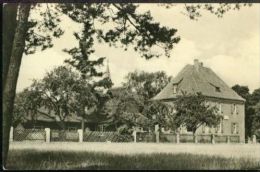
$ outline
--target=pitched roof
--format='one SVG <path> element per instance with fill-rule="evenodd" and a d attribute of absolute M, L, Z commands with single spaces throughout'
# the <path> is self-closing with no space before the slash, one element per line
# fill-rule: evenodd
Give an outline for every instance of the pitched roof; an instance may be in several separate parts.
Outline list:
<path fill-rule="evenodd" d="M 50 111 L 43 107 L 40 107 L 37 112 L 35 116 L 34 115 L 34 120 L 40 121 L 51 122 L 60 121 L 60 120 L 55 114 L 53 111 Z M 94 109 L 90 109 L 88 116 L 87 114 L 87 119 L 86 121 L 91 123 L 92 122 L 100 122 L 106 119 L 102 116 L 101 115 L 97 115 L 96 113 L 91 113 L 95 110 Z M 65 122 L 81 122 L 82 118 L 78 116 L 74 113 L 71 113 L 70 115 L 65 118 Z M 33 119 L 32 115 L 26 115 L 28 121 L 33 120 Z"/>
<path fill-rule="evenodd" d="M 211 97 L 235 100 L 244 101 L 246 100 L 241 97 L 234 91 L 222 80 L 209 68 L 203 66 L 203 64 L 198 62 L 199 61 L 195 59 L 194 61 L 194 65 L 189 65 L 189 64 L 184 67 L 171 82 L 167 84 L 165 88 L 163 88 L 161 92 L 150 100 L 154 100 L 173 99 L 182 94 L 182 91 L 193 94 L 197 92 L 201 92 L 204 96 Z M 176 87 L 177 85 L 177 90 L 175 94 L 174 92 L 174 87 Z"/>

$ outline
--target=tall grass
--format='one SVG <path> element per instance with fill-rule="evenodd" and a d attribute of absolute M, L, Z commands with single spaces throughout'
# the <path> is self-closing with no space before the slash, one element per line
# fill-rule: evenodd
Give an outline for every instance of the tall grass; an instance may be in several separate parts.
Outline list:
<path fill-rule="evenodd" d="M 47 151 L 25 150 L 10 150 L 7 168 L 14 170 L 41 170 L 56 169 L 54 170 L 63 169 L 80 169 L 91 170 L 112 169 L 117 170 L 122 169 L 137 170 L 135 169 L 144 170 L 153 170 L 184 169 L 260 169 L 260 160 L 256 160 L 245 158 L 226 158 L 217 156 L 197 155 L 185 153 L 174 154 L 164 153 L 143 154 L 125 155 L 114 154 L 98 152 L 83 152 L 61 151 Z"/>

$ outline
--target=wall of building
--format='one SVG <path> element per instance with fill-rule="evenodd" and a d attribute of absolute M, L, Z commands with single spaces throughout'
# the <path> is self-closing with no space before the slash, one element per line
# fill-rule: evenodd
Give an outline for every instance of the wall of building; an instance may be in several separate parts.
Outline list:
<path fill-rule="evenodd" d="M 199 127 L 196 132 L 198 134 L 206 133 L 205 134 L 211 133 L 227 135 L 239 135 L 240 137 L 240 142 L 245 142 L 245 110 L 244 103 L 232 101 L 224 101 L 218 100 L 220 101 L 210 101 L 211 106 L 212 105 L 217 105 L 215 106 L 219 107 L 221 103 L 221 112 L 218 112 L 224 117 L 222 125 L 223 129 L 217 130 L 217 133 L 215 128 L 211 128 L 205 127 L 204 132 L 203 131 L 203 126 Z M 232 131 L 232 123 L 237 123 L 238 125 L 238 132 L 237 134 L 233 134 Z M 231 113 L 231 106 L 235 104 L 236 105 L 237 113 Z"/>

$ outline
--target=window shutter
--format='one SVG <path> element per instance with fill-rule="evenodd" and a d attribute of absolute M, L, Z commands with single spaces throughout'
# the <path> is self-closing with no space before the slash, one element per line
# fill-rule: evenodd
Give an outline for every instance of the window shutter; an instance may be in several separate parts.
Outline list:
<path fill-rule="evenodd" d="M 231 134 L 233 134 L 234 130 L 234 123 L 231 123 Z"/>
<path fill-rule="evenodd" d="M 239 134 L 239 125 L 240 124 L 236 123 L 236 133 Z"/>
<path fill-rule="evenodd" d="M 233 104 L 231 104 L 231 114 L 233 114 Z"/>

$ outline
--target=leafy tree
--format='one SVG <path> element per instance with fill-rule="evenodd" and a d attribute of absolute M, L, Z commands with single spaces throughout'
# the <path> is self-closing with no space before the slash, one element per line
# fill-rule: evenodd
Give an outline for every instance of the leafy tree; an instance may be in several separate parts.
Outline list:
<path fill-rule="evenodd" d="M 255 90 L 254 90 L 250 97 L 250 104 L 255 105 L 260 101 L 260 88 L 259 88 Z"/>
<path fill-rule="evenodd" d="M 187 16 L 192 20 L 197 20 L 201 17 L 203 12 L 208 12 L 218 17 L 218 18 L 222 18 L 224 15 L 226 13 L 231 10 L 239 10 L 244 7 L 247 6 L 249 7 L 253 5 L 249 3 L 232 3 L 234 4 L 226 3 L 213 4 L 211 3 L 196 4 L 190 3 L 192 4 L 184 4 L 184 9 L 183 14 Z M 168 3 L 166 4 L 161 4 L 164 6 L 169 9 L 173 6 L 177 5 L 173 3 Z"/>
<path fill-rule="evenodd" d="M 113 98 L 107 103 L 109 108 L 105 108 L 109 115 L 108 115 L 115 124 L 119 127 L 124 121 L 128 124 L 123 125 L 123 129 L 129 128 L 130 130 L 133 126 L 137 126 L 146 128 L 153 127 L 153 120 L 151 114 L 155 114 L 150 112 L 157 108 L 157 107 L 152 108 L 152 105 L 156 104 L 154 101 L 153 103 L 149 102 L 149 99 L 156 95 L 168 83 L 170 79 L 164 72 L 158 72 L 150 73 L 142 71 L 140 72 L 136 71 L 134 72 L 130 73 L 125 77 L 126 81 L 123 84 L 123 88 L 122 93 Z M 142 122 L 139 123 L 135 121 L 135 118 L 143 118 Z M 150 121 L 149 125 L 147 121 Z M 139 107 L 137 108 L 133 106 Z M 155 115 L 158 116 L 158 114 Z M 159 102 L 158 105 L 159 106 Z"/>
<path fill-rule="evenodd" d="M 152 128 L 153 128 L 155 124 L 159 124 L 159 126 L 163 127 L 167 127 L 171 126 L 171 127 L 174 131 L 176 128 L 175 124 L 171 121 L 174 110 L 172 105 L 169 104 L 161 101 L 150 101 L 144 108 L 144 109 L 142 113 L 151 121 L 150 126 Z"/>
<path fill-rule="evenodd" d="M 260 102 L 259 104 L 260 100 L 260 88 L 259 88 L 255 90 L 254 90 L 250 97 L 250 102 L 252 105 L 253 110 L 254 108 L 254 115 L 252 117 L 252 128 L 251 130 L 252 134 L 258 135 L 257 136 L 259 139 L 260 135 Z"/>
<path fill-rule="evenodd" d="M 138 95 L 142 96 L 145 102 L 145 103 L 150 99 L 160 92 L 170 81 L 171 77 L 168 77 L 165 72 L 161 71 L 155 72 L 150 72 L 152 73 L 142 71 L 138 72 L 139 71 L 136 71 L 132 72 L 131 74 L 131 72 L 125 77 L 126 81 L 122 84 L 126 87 L 130 89 L 133 89 Z"/>
<path fill-rule="evenodd" d="M 253 117 L 252 128 L 252 134 L 255 134 L 259 139 L 260 137 L 260 102 L 258 102 L 254 107 L 255 113 Z"/>
<path fill-rule="evenodd" d="M 23 53 L 33 53 L 38 49 L 44 50 L 53 46 L 52 41 L 53 38 L 59 37 L 63 34 L 63 30 L 59 28 L 59 14 L 64 14 L 68 16 L 77 23 L 92 26 L 88 29 L 89 33 L 88 43 L 82 43 L 87 44 L 86 50 L 89 54 L 94 53 L 92 46 L 93 42 L 90 40 L 94 38 L 94 33 L 99 41 L 103 40 L 110 45 L 115 47 L 117 42 L 127 49 L 127 45 L 132 45 L 136 51 L 140 53 L 142 57 L 149 59 L 153 57 L 158 57 L 162 54 L 152 52 L 151 48 L 155 46 L 161 47 L 169 58 L 169 53 L 173 48 L 174 44 L 178 43 L 180 38 L 174 34 L 178 31 L 172 28 L 163 27 L 158 23 L 154 22 L 150 12 L 146 12 L 142 14 L 136 12 L 138 5 L 134 4 L 107 4 L 103 3 L 97 4 L 80 3 L 72 4 L 42 4 L 20 3 L 14 4 L 14 8 L 9 8 L 10 4 L 4 4 L 4 10 L 5 14 L 16 12 L 17 15 L 4 15 L 3 21 L 5 26 L 4 32 L 6 47 L 4 55 L 5 69 L 3 75 L 3 96 L 4 100 L 3 109 L 3 157 L 5 166 L 9 145 L 9 136 L 10 126 L 12 121 L 15 92 L 21 61 Z M 107 23 L 114 23 L 115 27 L 104 32 L 102 25 L 100 29 L 95 29 L 96 26 L 94 21 L 98 21 L 101 25 Z M 36 20 L 30 15 L 38 13 L 43 18 Z M 75 55 L 73 61 L 79 62 L 89 60 L 82 58 L 75 58 Z M 83 65 L 73 64 L 74 67 L 81 69 Z M 45 11 L 42 11 L 43 5 L 46 5 Z M 194 11 L 186 8 L 189 13 Z M 14 27 L 13 31 L 7 29 Z M 13 33 L 5 34 L 9 31 Z M 5 25 L 10 22 L 10 25 Z"/>
<path fill-rule="evenodd" d="M 143 106 L 143 102 L 142 97 L 139 96 L 135 93 L 130 90 L 126 89 L 122 89 L 119 94 L 115 95 L 112 95 L 112 98 L 106 102 L 105 108 L 108 116 L 107 116 L 110 120 L 112 125 L 114 125 L 115 129 L 119 130 L 119 132 L 127 133 L 131 133 L 133 127 L 138 126 L 147 126 L 149 123 L 148 119 L 144 116 L 141 113 Z"/>
<path fill-rule="evenodd" d="M 46 108 L 50 112 L 52 111 L 59 119 L 61 128 L 65 130 L 65 120 L 70 114 L 75 113 L 80 116 L 84 119 L 86 113 L 85 108 L 89 109 L 93 108 L 97 104 L 97 100 L 94 88 L 86 79 L 82 79 L 79 74 L 74 71 L 70 68 L 64 66 L 60 66 L 49 72 L 46 75 L 42 80 L 38 81 L 34 81 L 34 82 L 29 89 L 31 93 L 37 96 L 40 96 L 40 98 L 34 98 L 34 100 L 30 99 L 32 104 L 40 106 Z M 45 114 L 47 115 L 51 117 L 50 114 Z"/>
<path fill-rule="evenodd" d="M 33 116 L 33 114 L 36 114 L 38 109 L 40 106 L 40 102 L 41 102 L 39 93 L 32 90 L 26 89 L 23 90 L 23 91 L 17 94 L 16 95 L 14 106 L 14 113 L 12 122 L 12 126 L 17 126 L 19 123 L 24 122 L 27 120 L 27 115 L 29 114 Z"/>
<path fill-rule="evenodd" d="M 218 110 L 216 106 L 212 106 L 207 103 L 206 98 L 200 93 L 195 94 L 197 95 L 192 95 L 184 94 L 180 96 L 178 96 L 174 102 L 174 107 L 175 111 L 173 115 L 171 117 L 171 121 L 176 125 L 178 129 L 182 124 L 182 126 L 186 126 L 187 129 L 192 131 L 194 135 L 196 131 L 201 125 L 205 124 L 210 127 L 214 126 L 215 127 L 219 124 L 222 117 L 222 116 L 217 114 Z"/>

